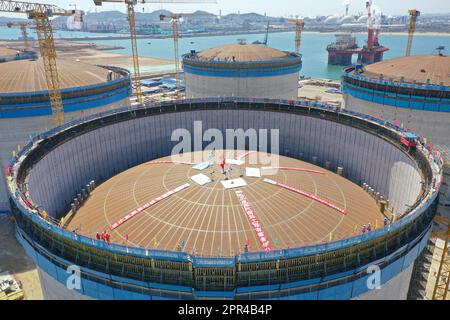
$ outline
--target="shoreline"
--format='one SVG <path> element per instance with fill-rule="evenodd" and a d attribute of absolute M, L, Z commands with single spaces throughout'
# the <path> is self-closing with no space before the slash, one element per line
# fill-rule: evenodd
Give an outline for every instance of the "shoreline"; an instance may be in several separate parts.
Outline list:
<path fill-rule="evenodd" d="M 113 35 L 109 34 L 108 35 L 102 36 L 69 37 L 55 38 L 55 40 L 72 41 L 85 41 L 108 40 L 130 40 L 129 36 L 122 34 L 117 34 Z M 248 31 L 244 32 L 216 32 L 210 33 L 188 34 L 180 35 L 180 38 L 211 37 L 220 36 L 247 35 L 265 34 L 265 31 Z M 302 34 L 314 34 L 333 35 L 341 33 L 351 33 L 357 35 L 364 35 L 368 33 L 362 31 L 352 32 L 344 30 L 339 30 L 335 31 L 303 31 Z M 435 31 L 416 31 L 414 36 L 450 36 L 450 32 L 448 31 L 439 32 Z M 137 35 L 137 39 L 151 40 L 166 39 L 172 38 L 172 35 Z M 407 31 L 402 32 L 396 31 L 388 32 L 390 31 L 382 31 L 381 35 L 405 36 L 409 35 Z M 278 30 L 269 32 L 271 34 L 296 32 L 293 30 Z M 0 39 L 0 41 L 17 42 L 22 42 L 22 40 L 16 39 Z"/>

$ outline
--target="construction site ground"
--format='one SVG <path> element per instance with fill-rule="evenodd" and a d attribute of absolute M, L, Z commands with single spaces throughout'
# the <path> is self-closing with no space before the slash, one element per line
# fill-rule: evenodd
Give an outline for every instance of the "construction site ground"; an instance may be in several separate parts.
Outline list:
<path fill-rule="evenodd" d="M 33 262 L 26 254 L 23 248 L 16 240 L 14 233 L 15 233 L 14 224 L 11 216 L 0 215 L 0 272 L 8 271 L 16 280 L 21 282 L 25 293 L 25 300 L 42 300 L 43 296 L 37 268 Z"/>

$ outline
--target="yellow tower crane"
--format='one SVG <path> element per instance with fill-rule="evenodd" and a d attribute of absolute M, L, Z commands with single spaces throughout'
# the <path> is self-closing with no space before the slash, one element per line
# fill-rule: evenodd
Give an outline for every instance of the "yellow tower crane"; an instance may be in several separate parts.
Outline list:
<path fill-rule="evenodd" d="M 304 24 L 303 20 L 297 18 L 295 19 L 287 19 L 287 22 L 295 24 L 295 52 L 299 54 L 300 54 L 301 40 L 301 34 L 305 24 Z"/>
<path fill-rule="evenodd" d="M 25 22 L 9 22 L 5 25 L 9 28 L 16 27 L 20 27 L 24 44 L 24 49 L 28 51 L 31 49 L 31 48 L 28 37 L 27 27 L 33 25 Z"/>
<path fill-rule="evenodd" d="M 406 51 L 405 55 L 410 57 L 411 53 L 412 45 L 414 33 L 416 28 L 417 19 L 420 15 L 420 11 L 419 11 L 415 9 L 410 9 L 409 12 L 410 17 L 408 29 L 408 37 Z"/>
<path fill-rule="evenodd" d="M 450 275 L 450 254 L 449 252 L 450 248 L 449 244 L 450 236 L 450 220 L 441 216 L 436 216 L 434 220 L 440 225 L 445 227 L 445 230 L 441 231 L 433 231 L 432 237 L 437 237 L 442 239 L 444 243 L 441 259 L 439 265 L 438 271 L 436 277 L 436 282 L 434 287 L 432 296 L 432 300 L 445 300 L 450 297 L 449 293 Z"/>
<path fill-rule="evenodd" d="M 194 16 L 201 16 L 201 14 L 191 13 L 174 13 L 168 16 L 164 15 L 160 15 L 160 20 L 162 21 L 167 18 L 167 19 L 171 19 L 172 25 L 172 31 L 174 43 L 174 53 L 175 71 L 176 87 L 177 91 L 176 94 L 176 98 L 179 99 L 180 97 L 180 80 L 179 76 L 180 70 L 179 42 L 178 43 L 179 36 L 180 20 L 185 17 Z"/>
<path fill-rule="evenodd" d="M 134 6 L 138 4 L 155 3 L 216 3 L 216 0 L 93 0 L 95 5 L 101 6 L 103 2 L 104 3 L 125 3 L 127 7 L 127 11 L 130 34 L 134 72 L 133 83 L 134 83 L 136 96 L 139 104 L 143 104 L 144 101 L 142 92 L 140 71 L 138 51 L 136 31 L 135 14 Z"/>
<path fill-rule="evenodd" d="M 52 111 L 53 125 L 58 126 L 64 124 L 64 112 L 60 90 L 60 85 L 56 62 L 56 52 L 55 48 L 52 27 L 49 18 L 55 16 L 72 16 L 76 11 L 62 9 L 54 5 L 49 4 L 22 2 L 24 1 L 6 1 L 0 0 L 0 12 L 19 13 L 27 14 L 29 19 L 33 19 L 36 24 L 36 32 L 41 56 L 43 60 L 45 73 Z"/>

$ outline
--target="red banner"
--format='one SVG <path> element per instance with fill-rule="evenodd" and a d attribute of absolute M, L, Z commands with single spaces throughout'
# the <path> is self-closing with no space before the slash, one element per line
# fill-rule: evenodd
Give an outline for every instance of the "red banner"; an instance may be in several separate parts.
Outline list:
<path fill-rule="evenodd" d="M 187 182 L 186 184 L 185 184 L 167 192 L 164 194 L 154 199 L 147 203 L 142 206 L 135 209 L 122 218 L 120 219 L 116 222 L 110 225 L 110 229 L 113 230 L 141 212 L 145 210 L 151 206 L 176 193 L 190 186 Z"/>
<path fill-rule="evenodd" d="M 146 163 L 146 165 L 153 164 L 180 164 L 189 165 L 193 165 L 195 164 L 190 162 L 174 161 L 164 160 L 161 160 L 157 161 L 151 161 Z"/>
<path fill-rule="evenodd" d="M 251 205 L 244 193 L 241 190 L 235 191 L 235 192 L 247 216 L 257 235 L 261 245 L 263 249 L 267 252 L 273 250 L 266 236 L 262 226 L 255 214 Z"/>
<path fill-rule="evenodd" d="M 239 160 L 241 160 L 251 154 L 257 152 L 255 151 L 251 151 L 247 152 L 243 154 L 240 156 L 239 155 Z"/>
<path fill-rule="evenodd" d="M 340 208 L 337 206 L 331 203 L 316 196 L 306 192 L 287 185 L 268 179 L 263 179 L 264 182 L 278 186 L 288 190 L 302 195 L 314 200 L 335 210 L 338 211 L 343 214 L 346 214 L 345 209 Z"/>

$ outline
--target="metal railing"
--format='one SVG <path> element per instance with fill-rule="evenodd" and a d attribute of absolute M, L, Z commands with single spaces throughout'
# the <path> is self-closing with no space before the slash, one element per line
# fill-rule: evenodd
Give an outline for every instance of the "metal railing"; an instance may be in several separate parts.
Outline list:
<path fill-rule="evenodd" d="M 422 84 L 406 83 L 398 81 L 391 81 L 387 80 L 375 79 L 368 77 L 356 75 L 352 73 L 353 69 L 349 68 L 343 71 L 343 75 L 357 81 L 361 81 L 366 82 L 377 85 L 393 86 L 398 87 L 417 90 L 425 90 L 446 91 L 450 91 L 450 86 L 431 84 Z"/>
<path fill-rule="evenodd" d="M 36 211 L 29 208 L 25 205 L 25 198 L 18 185 L 15 184 L 16 173 L 11 176 L 12 180 L 9 184 L 11 198 L 17 207 L 30 219 L 41 227 L 68 240 L 109 252 L 131 255 L 144 258 L 165 259 L 187 262 L 200 266 L 221 266 L 225 267 L 234 265 L 238 262 L 249 262 L 275 260 L 281 257 L 288 258 L 294 258 L 319 254 L 326 252 L 342 249 L 379 238 L 400 229 L 413 222 L 426 210 L 437 197 L 437 193 L 432 186 L 426 186 L 429 191 L 416 207 L 405 217 L 388 226 L 367 233 L 342 240 L 322 244 L 318 244 L 302 247 L 277 250 L 270 252 L 253 252 L 240 254 L 232 257 L 198 257 L 182 252 L 155 250 L 107 243 L 62 229 L 41 218 Z M 389 130 L 400 133 L 401 129 L 382 120 L 370 116 L 355 112 L 337 109 L 320 102 L 242 98 L 203 98 L 198 99 L 171 101 L 145 105 L 146 109 L 156 111 L 156 114 L 164 112 L 163 107 L 169 106 L 177 108 L 177 105 L 186 104 L 191 105 L 205 103 L 211 104 L 234 103 L 240 103 L 273 104 L 293 108 L 313 109 L 348 115 L 383 127 Z M 143 110 L 142 106 L 136 106 L 107 111 L 92 115 L 72 121 L 61 126 L 35 136 L 18 152 L 15 158 L 9 159 L 10 168 L 19 169 L 22 159 L 34 148 L 39 148 L 36 142 L 49 138 L 78 125 L 109 116 L 135 112 Z M 434 174 L 438 176 L 442 170 L 441 165 Z M 429 154 L 423 154 L 428 160 Z M 427 152 L 425 149 L 418 152 Z"/>

